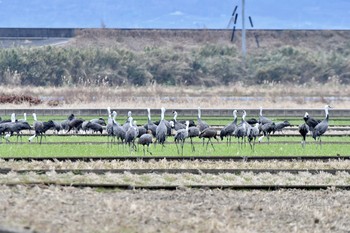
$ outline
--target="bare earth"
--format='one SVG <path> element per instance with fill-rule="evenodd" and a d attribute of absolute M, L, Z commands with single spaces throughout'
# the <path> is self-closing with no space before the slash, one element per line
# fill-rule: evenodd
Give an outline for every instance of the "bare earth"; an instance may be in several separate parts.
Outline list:
<path fill-rule="evenodd" d="M 19 186 L 10 188 L 3 185 L 0 189 L 0 226 L 21 230 L 26 229 L 33 232 L 279 232 L 283 231 L 288 232 L 349 232 L 350 224 L 348 220 L 350 216 L 350 192 L 333 190 L 323 191 L 306 191 L 284 190 L 270 192 L 262 191 L 243 191 L 199 190 L 159 191 L 100 191 L 87 188 L 85 189 L 49 187 L 33 187 Z"/>

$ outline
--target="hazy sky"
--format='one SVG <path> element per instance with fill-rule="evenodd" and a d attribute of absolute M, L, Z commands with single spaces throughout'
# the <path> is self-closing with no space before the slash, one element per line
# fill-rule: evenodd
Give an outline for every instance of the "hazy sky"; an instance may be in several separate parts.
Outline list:
<path fill-rule="evenodd" d="M 239 5 L 238 12 L 241 16 L 241 0 L 0 0 L 0 27 L 72 27 L 79 28 L 83 27 L 98 28 L 103 24 L 109 28 L 216 28 L 220 29 L 226 28 L 231 17 L 232 12 L 235 5 Z M 350 0 L 246 0 L 246 15 L 253 18 L 255 28 L 260 29 L 350 29 Z M 241 25 L 240 15 L 237 24 Z"/>

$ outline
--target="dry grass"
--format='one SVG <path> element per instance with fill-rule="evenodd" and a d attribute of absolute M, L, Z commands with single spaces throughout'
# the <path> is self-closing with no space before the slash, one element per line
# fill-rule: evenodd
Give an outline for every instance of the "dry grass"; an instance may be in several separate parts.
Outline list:
<path fill-rule="evenodd" d="M 21 94 L 25 93 L 35 97 L 52 97 L 57 98 L 64 97 L 64 101 L 59 101 L 57 107 L 68 108 L 99 108 L 109 106 L 117 108 L 158 108 L 165 106 L 168 108 L 195 108 L 199 106 L 206 108 L 255 108 L 259 106 L 279 108 L 313 108 L 322 106 L 326 103 L 341 108 L 348 108 L 350 101 L 349 99 L 339 99 L 327 100 L 327 97 L 349 97 L 350 90 L 350 86 L 338 84 L 336 80 L 330 80 L 330 82 L 324 85 L 315 83 L 303 86 L 267 83 L 263 85 L 249 86 L 239 84 L 228 86 L 207 88 L 203 87 L 169 87 L 157 85 L 152 85 L 144 87 L 132 87 L 128 86 L 112 87 L 18 87 L 2 86 L 0 94 Z M 27 104 L 16 105 L 12 104 L 3 104 L 1 108 L 27 108 L 50 107 L 50 105 L 46 100 L 42 105 L 34 106 Z M 223 97 L 261 97 L 253 101 L 245 99 L 223 99 Z M 304 97 L 319 97 L 318 100 L 309 101 Z M 293 99 L 282 99 L 280 98 L 293 97 Z"/>

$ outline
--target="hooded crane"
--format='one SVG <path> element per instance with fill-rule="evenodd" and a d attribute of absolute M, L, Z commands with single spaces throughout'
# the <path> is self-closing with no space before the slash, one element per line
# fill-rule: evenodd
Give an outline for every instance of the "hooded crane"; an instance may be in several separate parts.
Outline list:
<path fill-rule="evenodd" d="M 321 136 L 327 131 L 328 127 L 329 114 L 328 111 L 331 107 L 329 105 L 325 105 L 325 119 L 320 122 L 320 123 L 316 125 L 312 132 L 312 136 L 317 142 L 317 138 L 318 138 L 320 146 L 321 146 Z"/>
<path fill-rule="evenodd" d="M 215 138 L 218 142 L 217 134 L 217 130 L 213 128 L 209 128 L 211 127 L 204 129 L 201 133 L 200 131 L 199 138 L 203 138 L 203 144 L 204 146 L 204 141 L 206 137 L 208 140 L 206 147 L 207 150 L 209 142 L 211 143 L 212 147 L 214 150 L 215 152 L 215 149 L 211 140 L 211 138 Z"/>
<path fill-rule="evenodd" d="M 34 122 L 34 126 L 35 134 L 28 139 L 30 143 L 36 136 L 37 138 L 39 134 L 40 136 L 40 145 L 42 142 L 42 136 L 45 136 L 46 138 L 45 132 L 46 134 L 46 131 L 54 126 L 54 122 L 51 120 L 50 120 L 47 122 L 42 122 L 37 120 L 37 117 L 35 113 L 33 113 Z"/>
<path fill-rule="evenodd" d="M 302 148 L 305 148 L 306 140 L 306 135 L 308 134 L 309 130 L 309 126 L 305 123 L 301 124 L 298 128 L 298 130 L 302 137 L 302 141 L 301 142 Z"/>
<path fill-rule="evenodd" d="M 148 116 L 147 130 L 151 130 L 153 136 L 155 137 L 156 135 L 156 131 L 157 125 L 152 122 L 151 119 L 151 115 L 150 108 L 147 108 Z"/>
<path fill-rule="evenodd" d="M 254 151 L 255 149 L 256 136 L 257 138 L 259 134 L 259 123 L 256 123 L 254 127 L 248 127 L 247 135 L 248 141 L 250 145 L 252 150 Z M 253 145 L 252 143 L 253 140 Z"/>
<path fill-rule="evenodd" d="M 190 140 L 192 151 L 193 153 L 195 150 L 195 149 L 192 138 L 197 137 L 198 137 L 200 133 L 198 127 L 194 126 L 190 126 L 192 127 L 189 127 L 188 132 L 188 136 L 190 139 Z M 191 124 L 191 122 L 189 121 L 190 123 L 188 124 Z"/>
<path fill-rule="evenodd" d="M 163 148 L 166 139 L 167 133 L 168 130 L 166 125 L 165 124 L 164 116 L 166 111 L 164 107 L 162 107 L 161 110 L 161 119 L 158 126 L 157 125 L 156 132 L 156 141 L 162 145 Z"/>
<path fill-rule="evenodd" d="M 151 156 L 152 154 L 149 150 L 149 145 L 153 143 L 153 134 L 151 130 L 147 130 L 147 133 L 142 135 L 139 139 L 138 142 L 139 145 L 140 143 L 143 147 L 144 157 L 145 155 L 145 146 L 147 146 L 147 151 Z"/>
<path fill-rule="evenodd" d="M 247 135 L 248 127 L 252 127 L 245 121 L 246 113 L 245 109 L 244 111 L 243 109 L 242 120 L 240 124 L 236 129 L 234 133 L 235 137 L 237 137 L 238 141 L 238 145 L 239 143 L 241 147 L 242 147 L 244 140 L 245 142 L 245 138 Z M 241 142 L 240 140 L 241 138 Z"/>
<path fill-rule="evenodd" d="M 181 154 L 183 155 L 183 149 L 186 138 L 189 136 L 188 130 L 189 128 L 189 121 L 186 121 L 186 127 L 185 129 L 181 129 L 177 130 L 177 131 L 174 137 L 174 140 L 177 148 L 178 154 L 180 154 L 179 151 L 177 143 L 178 144 L 179 141 L 181 144 L 181 152 L 182 150 Z"/>
<path fill-rule="evenodd" d="M 318 124 L 322 121 L 318 120 L 317 120 L 309 116 L 308 112 L 305 112 L 304 118 L 303 118 L 305 122 L 309 127 L 309 130 L 311 133 L 316 126 Z"/>
<path fill-rule="evenodd" d="M 260 107 L 259 122 L 261 125 L 267 124 L 268 123 L 273 123 L 271 122 L 273 121 L 268 118 L 263 116 L 262 112 L 263 108 L 261 107 Z"/>
<path fill-rule="evenodd" d="M 138 134 L 138 129 L 133 124 L 133 118 L 131 117 L 129 117 L 129 128 L 127 132 L 126 131 L 125 141 L 128 145 L 129 143 L 130 151 L 133 149 L 136 150 L 135 139 L 137 138 Z"/>
<path fill-rule="evenodd" d="M 209 128 L 209 126 L 206 122 L 201 120 L 201 109 L 202 108 L 198 107 L 198 113 L 197 120 L 198 122 L 197 127 L 198 127 L 200 132 L 201 132 L 207 128 Z"/>
<path fill-rule="evenodd" d="M 178 115 L 177 111 L 173 111 L 174 116 L 173 121 L 174 124 L 173 125 L 174 129 L 177 131 L 181 129 L 185 129 L 186 127 L 186 125 L 178 122 L 177 119 L 177 115 Z"/>
<path fill-rule="evenodd" d="M 224 137 L 227 137 L 227 145 L 231 144 L 231 137 L 232 137 L 237 126 L 237 110 L 234 110 L 233 113 L 234 118 L 233 122 L 223 128 L 220 132 L 220 137 L 222 141 Z"/>

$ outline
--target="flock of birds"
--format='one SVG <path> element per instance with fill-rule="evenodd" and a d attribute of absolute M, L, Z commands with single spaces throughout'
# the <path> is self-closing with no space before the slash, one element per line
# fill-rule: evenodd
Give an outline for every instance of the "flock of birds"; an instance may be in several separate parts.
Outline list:
<path fill-rule="evenodd" d="M 172 120 L 168 121 L 164 119 L 166 109 L 161 107 L 161 112 L 160 121 L 154 123 L 151 119 L 151 113 L 149 108 L 147 109 L 148 115 L 148 120 L 146 124 L 142 126 L 137 126 L 137 122 L 133 118 L 130 110 L 127 119 L 123 124 L 116 121 L 117 111 L 112 111 L 109 106 L 107 109 L 108 117 L 107 123 L 103 118 L 93 119 L 88 121 L 75 117 L 73 113 L 65 120 L 61 122 L 50 120 L 46 122 L 38 121 L 35 113 L 33 113 L 34 123 L 32 127 L 27 121 L 25 112 L 23 119 L 16 119 L 15 113 L 11 114 L 11 119 L 5 120 L 0 119 L 0 128 L 1 142 L 3 137 L 8 143 L 10 137 L 16 133 L 18 142 L 18 137 L 22 137 L 21 130 L 33 130 L 36 132 L 28 139 L 30 143 L 35 138 L 40 138 L 40 143 L 42 142 L 42 138 L 48 130 L 54 130 L 58 132 L 64 129 L 67 133 L 73 130 L 77 132 L 81 130 L 86 131 L 98 132 L 102 134 L 104 130 L 108 133 L 108 143 L 112 143 L 117 141 L 129 145 L 130 150 L 137 150 L 136 142 L 143 146 L 143 151 L 145 155 L 145 145 L 147 148 L 147 153 L 152 154 L 149 150 L 150 144 L 155 143 L 162 145 L 163 148 L 167 138 L 172 135 L 172 129 L 175 130 L 174 141 L 176 144 L 178 154 L 183 154 L 183 150 L 186 138 L 189 138 L 192 151 L 196 151 L 193 142 L 193 138 L 198 137 L 203 139 L 203 147 L 207 138 L 206 149 L 211 144 L 214 151 L 215 149 L 211 139 L 219 140 L 218 135 L 223 141 L 226 137 L 227 144 L 231 143 L 231 138 L 236 137 L 241 147 L 247 139 L 253 151 L 255 147 L 256 139 L 261 142 L 265 136 L 269 142 L 269 134 L 279 131 L 290 125 L 288 121 L 278 122 L 276 123 L 268 118 L 263 116 L 261 106 L 258 121 L 254 118 L 246 120 L 246 111 L 242 110 L 241 122 L 238 123 L 237 110 L 233 110 L 233 121 L 221 129 L 219 133 L 217 129 L 209 126 L 206 122 L 201 119 L 201 109 L 198 107 L 197 125 L 193 120 L 179 121 L 177 119 L 178 112 L 173 111 L 174 116 Z M 305 147 L 306 136 L 311 132 L 313 138 L 321 143 L 321 136 L 328 130 L 329 111 L 330 106 L 325 105 L 325 117 L 323 121 L 313 119 L 306 111 L 304 118 L 304 123 L 299 126 L 299 132 L 302 137 L 302 147 Z"/>

